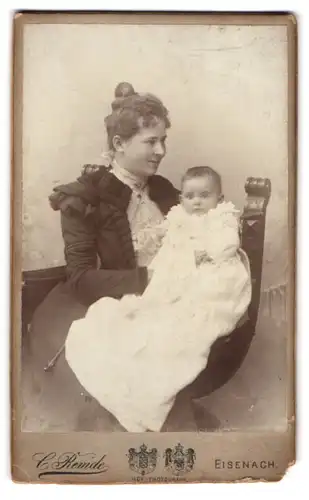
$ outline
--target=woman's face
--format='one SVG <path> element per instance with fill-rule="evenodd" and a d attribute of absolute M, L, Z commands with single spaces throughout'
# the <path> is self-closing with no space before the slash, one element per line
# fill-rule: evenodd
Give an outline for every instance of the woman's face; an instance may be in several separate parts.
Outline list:
<path fill-rule="evenodd" d="M 157 170 L 162 159 L 166 153 L 166 148 L 165 144 L 166 138 L 166 127 L 163 121 L 159 119 L 154 121 L 152 126 L 148 127 L 140 126 L 139 132 L 127 141 L 119 141 L 115 149 L 118 154 L 116 158 L 121 161 L 122 166 L 128 171 L 140 177 L 148 177 L 156 173 Z"/>

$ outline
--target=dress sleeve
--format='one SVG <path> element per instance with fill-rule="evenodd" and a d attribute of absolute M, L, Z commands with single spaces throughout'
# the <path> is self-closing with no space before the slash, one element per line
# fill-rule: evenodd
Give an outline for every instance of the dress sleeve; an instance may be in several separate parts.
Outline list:
<path fill-rule="evenodd" d="M 238 216 L 234 213 L 223 213 L 209 222 L 209 230 L 207 236 L 207 241 L 205 249 L 212 260 L 217 261 L 228 259 L 236 255 L 236 253 L 240 246 L 239 225 Z"/>
<path fill-rule="evenodd" d="M 144 290 L 148 282 L 147 269 L 143 267 L 133 269 L 113 270 L 97 269 L 97 255 L 96 236 L 93 219 L 90 215 L 86 216 L 76 211 L 66 210 L 61 212 L 61 226 L 65 249 L 65 257 L 67 265 L 67 282 L 70 289 L 80 302 L 86 305 L 90 305 L 101 297 L 107 296 L 117 298 L 127 294 L 141 294 Z"/>

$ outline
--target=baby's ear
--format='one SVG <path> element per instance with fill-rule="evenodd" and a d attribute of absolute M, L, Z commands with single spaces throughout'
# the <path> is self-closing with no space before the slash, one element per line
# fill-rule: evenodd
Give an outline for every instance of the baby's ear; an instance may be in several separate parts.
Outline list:
<path fill-rule="evenodd" d="M 221 203 L 224 201 L 224 195 L 222 194 L 220 194 L 218 202 Z"/>

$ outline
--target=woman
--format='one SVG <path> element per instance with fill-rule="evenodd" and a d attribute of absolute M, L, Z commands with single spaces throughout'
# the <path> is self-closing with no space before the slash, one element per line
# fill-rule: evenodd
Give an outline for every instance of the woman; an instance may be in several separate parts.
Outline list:
<path fill-rule="evenodd" d="M 84 316 L 88 306 L 101 297 L 107 296 L 117 298 L 127 294 L 142 294 L 151 276 L 147 268 L 151 254 L 148 243 L 144 238 L 146 227 L 148 232 L 152 225 L 157 225 L 172 206 L 178 203 L 178 192 L 168 180 L 155 174 L 166 152 L 166 131 L 170 126 L 168 112 L 159 99 L 152 95 L 135 93 L 131 84 L 123 83 L 117 86 L 111 113 L 105 120 L 111 159 L 109 166 L 86 166 L 80 178 L 75 182 L 55 188 L 50 200 L 53 209 L 61 212 L 61 223 L 67 267 L 67 282 L 54 289 L 36 311 L 31 328 L 30 363 L 33 378 L 32 386 L 37 394 L 39 411 L 44 414 L 50 428 L 68 427 L 81 430 L 91 430 L 97 427 L 96 419 L 103 430 L 119 430 L 120 426 L 111 415 L 87 396 L 68 366 L 62 352 L 52 370 L 45 372 L 44 367 L 64 343 L 69 326 L 73 320 Z"/>
<path fill-rule="evenodd" d="M 55 188 L 50 200 L 53 209 L 60 212 L 67 271 L 67 281 L 54 289 L 37 309 L 32 321 L 29 348 L 23 366 L 28 366 L 31 377 L 29 394 L 25 394 L 26 399 L 31 402 L 27 411 L 28 419 L 25 428 L 31 427 L 31 413 L 36 422 L 33 427 L 36 431 L 38 414 L 42 420 L 39 428 L 50 430 L 94 430 L 111 431 L 124 430 L 115 418 L 86 393 L 67 364 L 62 348 L 72 321 L 84 316 L 90 304 L 104 296 L 119 298 L 127 294 L 142 294 L 152 276 L 147 268 L 152 256 L 146 235 L 179 200 L 179 193 L 167 179 L 155 174 L 166 152 L 166 132 L 170 124 L 167 110 L 158 98 L 150 94 L 137 94 L 129 83 L 122 83 L 117 86 L 111 114 L 106 117 L 105 122 L 111 159 L 108 166 L 85 166 L 82 175 L 75 182 Z M 188 401 L 190 389 L 181 392 L 162 430 L 197 430 Z M 239 364 L 237 357 L 233 360 L 226 357 L 226 348 L 223 354 L 224 363 L 220 363 L 220 351 L 215 346 L 209 359 L 207 370 L 216 373 L 214 378 L 218 387 L 231 376 Z M 197 382 L 201 382 L 202 393 L 213 390 L 212 377 L 202 376 Z M 49 371 L 43 369 L 59 350 L 61 352 L 54 367 Z M 208 414 L 206 428 L 212 428 L 218 424 Z M 195 414 L 200 415 L 201 408 L 195 408 Z M 158 249 L 152 248 L 153 256 Z M 202 420 L 206 419 L 202 409 Z"/>

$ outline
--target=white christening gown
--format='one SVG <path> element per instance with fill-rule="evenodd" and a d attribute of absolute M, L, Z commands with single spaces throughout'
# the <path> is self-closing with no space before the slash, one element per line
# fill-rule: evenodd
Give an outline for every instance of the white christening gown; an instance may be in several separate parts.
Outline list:
<path fill-rule="evenodd" d="M 112 413 L 129 432 L 160 431 L 179 391 L 193 381 L 206 366 L 211 346 L 216 339 L 231 332 L 248 307 L 251 299 L 251 281 L 247 256 L 239 249 L 239 233 L 238 212 L 231 202 L 223 202 L 204 215 L 188 215 L 180 205 L 172 208 L 162 226 L 166 232 L 162 246 L 151 264 L 154 273 L 150 283 L 142 296 L 125 296 L 120 301 L 112 298 L 102 298 L 90 307 L 84 319 L 76 320 L 70 328 L 66 342 L 66 358 L 71 368 L 82 385 L 104 407 Z M 205 252 L 204 262 L 196 265 L 196 252 Z"/>

